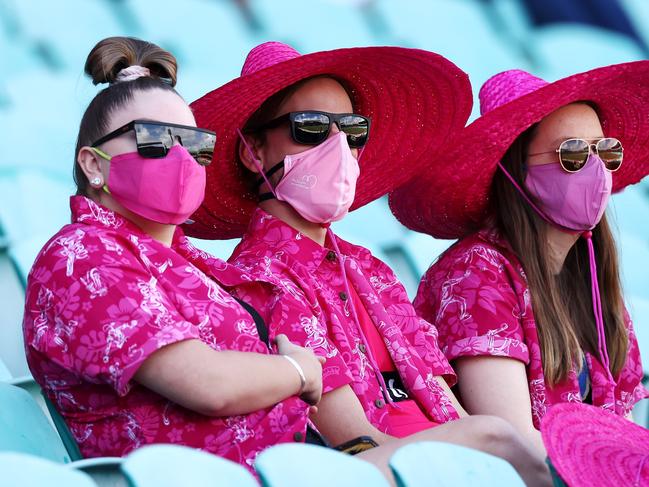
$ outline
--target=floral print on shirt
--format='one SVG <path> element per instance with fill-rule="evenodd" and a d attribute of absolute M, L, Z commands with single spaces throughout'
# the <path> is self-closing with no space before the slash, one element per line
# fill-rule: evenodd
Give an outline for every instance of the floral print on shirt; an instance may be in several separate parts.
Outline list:
<path fill-rule="evenodd" d="M 568 379 L 552 387 L 548 386 L 544 378 L 540 348 L 529 289 L 524 271 L 507 242 L 493 230 L 486 229 L 458 242 L 441 256 L 423 277 L 414 304 L 419 313 L 437 326 L 442 349 L 449 360 L 470 356 L 491 356 L 510 357 L 526 364 L 534 426 L 538 429 L 542 418 L 550 405 L 562 402 L 581 402 L 577 365 L 570 373 Z M 593 404 L 624 416 L 628 414 L 636 402 L 649 396 L 641 381 L 643 375 L 638 345 L 628 313 L 625 317 L 629 335 L 629 346 L 626 364 L 616 379 L 617 385 L 610 382 L 598 358 L 586 352 L 586 361 L 590 375 Z"/>
<path fill-rule="evenodd" d="M 274 294 L 262 293 L 258 290 L 238 290 L 237 295 L 258 309 L 269 325 L 271 337 L 284 332 L 295 343 L 312 348 L 316 354 L 327 357 L 323 370 L 324 392 L 349 384 L 359 399 L 370 422 L 380 430 L 389 434 L 387 416 L 388 412 L 378 379 L 360 335 L 360 331 L 352 315 L 338 259 L 329 242 L 323 247 L 281 220 L 257 207 L 246 234 L 229 261 L 256 278 L 270 280 L 276 285 Z M 372 256 L 368 250 L 334 237 L 343 256 L 349 285 L 353 286 L 378 330 L 408 391 L 433 422 L 442 423 L 459 417 L 450 400 L 434 376 L 443 376 L 452 385 L 455 380 L 455 374 L 437 344 L 437 329 L 416 314 L 403 286 L 386 264 Z"/>
<path fill-rule="evenodd" d="M 23 324 L 28 362 L 34 377 L 65 419 L 84 456 L 122 456 L 136 448 L 150 443 L 173 443 L 202 449 L 243 464 L 250 469 L 256 455 L 265 448 L 283 442 L 302 441 L 306 430 L 308 406 L 296 397 L 289 398 L 271 407 L 248 414 L 223 418 L 205 416 L 187 409 L 144 387 L 132 380 L 138 369 L 151 354 L 168 345 L 190 339 L 200 340 L 215 350 L 232 350 L 269 354 L 268 348 L 260 341 L 253 319 L 223 288 L 272 288 L 270 284 L 258 283 L 240 270 L 193 247 L 178 228 L 170 249 L 151 238 L 125 219 L 85 197 L 71 197 L 72 223 L 63 227 L 41 250 L 29 275 Z"/>

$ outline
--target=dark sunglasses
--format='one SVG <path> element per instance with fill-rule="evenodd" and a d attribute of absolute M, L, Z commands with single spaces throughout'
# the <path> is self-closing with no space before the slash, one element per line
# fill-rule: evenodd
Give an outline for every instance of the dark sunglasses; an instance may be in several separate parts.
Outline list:
<path fill-rule="evenodd" d="M 601 138 L 595 143 L 591 143 L 584 139 L 574 138 L 563 141 L 555 151 L 549 151 L 532 154 L 530 156 L 554 152 L 559 153 L 559 161 L 563 169 L 568 172 L 573 173 L 580 171 L 585 165 L 592 150 L 604 162 L 606 169 L 612 172 L 617 171 L 621 166 L 623 159 L 623 147 L 621 142 L 615 138 Z"/>
<path fill-rule="evenodd" d="M 276 127 L 288 121 L 290 125 L 291 135 L 295 143 L 307 145 L 317 145 L 325 141 L 330 133 L 331 126 L 334 122 L 340 131 L 346 134 L 348 145 L 352 148 L 361 148 L 367 143 L 370 126 L 370 118 L 355 114 L 336 114 L 319 111 L 299 111 L 284 114 L 254 129 L 256 131 Z"/>
<path fill-rule="evenodd" d="M 177 140 L 195 159 L 200 165 L 207 166 L 211 162 L 216 140 L 216 134 L 211 131 L 194 127 L 152 121 L 134 120 L 108 134 L 94 142 L 91 146 L 96 147 L 110 140 L 120 136 L 134 129 L 138 153 L 145 158 L 164 158 Z"/>

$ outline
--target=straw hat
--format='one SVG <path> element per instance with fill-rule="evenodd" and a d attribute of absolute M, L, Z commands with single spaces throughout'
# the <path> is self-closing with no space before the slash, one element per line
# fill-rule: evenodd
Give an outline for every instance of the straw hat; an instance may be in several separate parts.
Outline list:
<path fill-rule="evenodd" d="M 355 112 L 372 118 L 371 133 L 360 163 L 361 173 L 352 210 L 362 206 L 385 194 L 412 177 L 420 168 L 431 164 L 430 153 L 452 134 L 463 127 L 470 113 L 472 104 L 470 83 L 466 74 L 442 56 L 422 50 L 393 47 L 367 47 L 335 50 L 302 55 L 289 46 L 276 42 L 267 42 L 252 49 L 244 63 L 241 76 L 202 97 L 191 104 L 198 126 L 215 131 L 218 138 L 212 164 L 207 167 L 207 184 L 205 201 L 191 218 L 196 222 L 185 227 L 186 234 L 202 238 L 221 239 L 238 237 L 243 234 L 258 200 L 245 183 L 245 169 L 238 160 L 238 136 L 236 130 L 242 128 L 253 113 L 272 95 L 297 82 L 317 75 L 329 75 L 342 83 L 351 94 Z"/>
<path fill-rule="evenodd" d="M 480 227 L 488 215 L 488 199 L 497 164 L 517 137 L 534 124 L 562 106 L 579 101 L 589 101 L 595 104 L 606 136 L 620 138 L 624 147 L 624 163 L 613 175 L 613 191 L 619 191 L 628 185 L 636 183 L 649 173 L 649 61 L 639 61 L 605 67 L 578 74 L 550 83 L 521 70 L 505 71 L 489 79 L 482 87 L 479 95 L 482 116 L 455 136 L 446 147 L 444 165 L 426 169 L 390 195 L 390 206 L 395 216 L 407 227 L 440 238 L 459 238 Z"/>
<path fill-rule="evenodd" d="M 608 485 L 615 486 L 634 486 L 649 485 L 649 430 L 609 411 L 581 403 L 563 403 L 551 407 L 544 417 L 541 424 L 541 432 L 550 460 L 562 479 L 570 486 Z"/>

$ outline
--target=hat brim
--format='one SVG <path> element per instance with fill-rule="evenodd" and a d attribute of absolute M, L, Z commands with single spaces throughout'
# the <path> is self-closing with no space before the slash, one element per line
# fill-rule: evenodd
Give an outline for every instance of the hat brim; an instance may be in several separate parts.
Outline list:
<path fill-rule="evenodd" d="M 320 75 L 328 75 L 342 82 L 351 94 L 355 112 L 371 117 L 372 123 L 370 137 L 360 161 L 361 172 L 352 209 L 358 208 L 387 193 L 416 174 L 422 166 L 432 164 L 428 155 L 453 133 L 461 129 L 468 119 L 472 106 L 471 89 L 467 74 L 443 57 L 427 51 L 394 47 L 363 47 L 320 52 L 301 56 L 268 67 L 249 75 L 242 76 L 205 95 L 191 104 L 198 126 L 217 132 L 217 143 L 212 163 L 207 168 L 207 183 L 205 201 L 191 218 L 195 223 L 184 226 L 187 235 L 210 239 L 238 238 L 244 233 L 257 202 L 257 195 L 251 193 L 246 183 L 245 169 L 238 160 L 238 136 L 236 132 L 270 96 L 301 80 Z"/>
<path fill-rule="evenodd" d="M 649 430 L 601 408 L 578 403 L 563 403 L 551 407 L 544 417 L 541 426 L 542 438 L 553 465 L 563 480 L 569 485 L 601 485 L 604 478 L 606 485 L 645 485 L 649 480 Z"/>
<path fill-rule="evenodd" d="M 483 225 L 488 215 L 488 197 L 497 165 L 516 138 L 531 126 L 562 106 L 579 101 L 588 101 L 595 104 L 605 135 L 621 139 L 624 146 L 624 163 L 613 175 L 613 191 L 617 192 L 629 185 L 636 183 L 649 173 L 649 61 L 639 61 L 595 69 L 556 81 L 492 110 L 476 120 L 457 135 L 447 147 L 444 166 L 428 171 L 393 192 L 390 196 L 390 206 L 395 216 L 406 226 L 416 231 L 427 233 L 437 238 L 460 238 Z"/>

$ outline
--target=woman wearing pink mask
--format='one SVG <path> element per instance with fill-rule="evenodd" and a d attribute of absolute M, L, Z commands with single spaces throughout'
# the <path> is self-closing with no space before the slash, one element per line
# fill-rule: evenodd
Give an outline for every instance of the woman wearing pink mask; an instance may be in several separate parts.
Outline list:
<path fill-rule="evenodd" d="M 318 403 L 322 386 L 320 361 L 311 351 L 291 344 L 285 337 L 276 337 L 279 355 L 272 355 L 258 333 L 263 327 L 255 310 L 231 297 L 225 290 L 236 286 L 261 292 L 274 289 L 271 284 L 259 281 L 193 247 L 176 225 L 185 222 L 201 203 L 205 189 L 205 168 L 210 162 L 216 139 L 214 132 L 198 129 L 187 103 L 175 92 L 176 62 L 171 54 L 150 43 L 130 38 L 108 38 L 94 46 L 84 68 L 95 84 L 110 83 L 91 102 L 81 121 L 76 152 L 75 175 L 78 191 L 71 199 L 72 223 L 63 227 L 42 249 L 29 275 L 25 309 L 24 328 L 27 357 L 33 375 L 68 424 L 84 456 L 121 456 L 140 446 L 153 443 L 174 443 L 206 450 L 251 467 L 256 455 L 266 447 L 306 435 L 309 406 Z"/>
<path fill-rule="evenodd" d="M 471 414 L 495 414 L 511 422 L 541 453 L 545 451 L 538 428 L 548 408 L 560 402 L 585 402 L 628 417 L 634 404 L 648 394 L 641 384 L 642 370 L 637 342 L 622 298 L 615 243 L 604 213 L 611 193 L 641 180 L 649 171 L 649 104 L 649 61 L 604 67 L 549 83 L 517 69 L 501 73 L 486 82 L 480 92 L 482 116 L 455 137 L 446 148 L 450 165 L 432 175 L 424 173 L 389 196 L 394 214 L 408 227 L 441 238 L 462 238 L 425 273 L 414 304 L 421 315 L 438 327 L 442 348 L 458 374 L 458 396 Z"/>
<path fill-rule="evenodd" d="M 364 248 L 339 239 L 329 228 L 330 223 L 344 218 L 348 211 L 378 198 L 415 173 L 448 134 L 463 127 L 471 108 L 471 94 L 467 76 L 449 61 L 431 52 L 399 48 L 356 48 L 303 55 L 283 43 L 269 42 L 253 48 L 246 60 L 240 77 L 191 104 L 199 124 L 221 132 L 226 140 L 216 151 L 208 176 L 206 199 L 186 231 L 203 238 L 244 237 L 229 261 L 259 279 L 274 280 L 277 292 L 265 294 L 239 287 L 236 295 L 259 310 L 273 335 L 281 333 L 325 358 L 323 399 L 311 419 L 328 442 L 350 452 L 380 445 L 361 454 L 386 469 L 390 453 L 404 443 L 426 439 L 452 442 L 482 449 L 507 458 L 531 484 L 544 484 L 545 469 L 540 459 L 534 458 L 505 422 L 489 417 L 459 418 L 466 416 L 448 387 L 455 382 L 455 374 L 437 346 L 437 330 L 416 315 L 403 287 L 391 270 Z"/>

